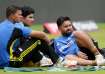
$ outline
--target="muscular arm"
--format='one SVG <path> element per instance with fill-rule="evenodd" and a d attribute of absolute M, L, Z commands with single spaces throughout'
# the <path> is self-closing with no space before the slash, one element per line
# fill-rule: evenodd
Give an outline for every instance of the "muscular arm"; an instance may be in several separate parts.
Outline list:
<path fill-rule="evenodd" d="M 50 43 L 50 41 L 45 33 L 40 31 L 32 31 L 30 35 L 32 37 L 34 37 L 45 40 L 49 45 Z"/>
<path fill-rule="evenodd" d="M 88 48 L 89 49 L 93 52 L 95 52 L 93 53 L 97 52 L 97 49 L 94 45 L 89 35 L 84 32 L 80 31 L 75 31 L 73 32 L 76 38 L 77 44 L 82 47 Z"/>

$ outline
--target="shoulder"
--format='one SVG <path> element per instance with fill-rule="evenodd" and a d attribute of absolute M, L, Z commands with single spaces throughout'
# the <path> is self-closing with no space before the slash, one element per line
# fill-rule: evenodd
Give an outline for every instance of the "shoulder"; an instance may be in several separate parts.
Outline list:
<path fill-rule="evenodd" d="M 57 37 L 54 39 L 55 41 L 62 40 L 62 36 L 58 36 L 60 37 Z"/>
<path fill-rule="evenodd" d="M 15 23 L 15 27 L 20 28 L 24 27 L 24 24 L 21 22 L 17 23 Z"/>
<path fill-rule="evenodd" d="M 54 43 L 58 43 L 60 41 L 60 37 L 56 37 L 58 38 L 54 38 Z"/>
<path fill-rule="evenodd" d="M 76 38 L 82 38 L 90 36 L 89 37 L 91 36 L 86 32 L 82 31 L 74 31 L 73 33 Z"/>
<path fill-rule="evenodd" d="M 15 28 L 17 28 L 21 30 L 22 32 L 27 33 L 31 33 L 32 31 L 32 29 L 28 27 L 24 26 L 24 25 L 21 21 L 20 23 L 16 23 L 15 26 Z"/>
<path fill-rule="evenodd" d="M 25 25 L 21 22 L 17 23 L 15 23 L 15 27 L 23 30 L 25 29 L 29 30 L 27 29 L 31 29 L 31 28 L 24 26 Z"/>
<path fill-rule="evenodd" d="M 74 36 L 76 36 L 86 34 L 86 32 L 82 31 L 73 31 Z"/>
<path fill-rule="evenodd" d="M 6 19 L 6 20 L 1 21 L 0 24 L 1 26 L 1 24 L 5 24 L 10 23 L 10 21 Z"/>

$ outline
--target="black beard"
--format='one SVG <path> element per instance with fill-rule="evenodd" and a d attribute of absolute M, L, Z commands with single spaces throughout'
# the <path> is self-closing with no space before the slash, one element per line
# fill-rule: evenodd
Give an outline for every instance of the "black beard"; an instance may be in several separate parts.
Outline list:
<path fill-rule="evenodd" d="M 24 27 L 25 26 L 29 27 L 30 26 L 24 23 Z"/>
<path fill-rule="evenodd" d="M 62 35 L 67 37 L 71 35 L 72 33 L 73 32 L 69 32 L 67 33 L 63 33 Z"/>

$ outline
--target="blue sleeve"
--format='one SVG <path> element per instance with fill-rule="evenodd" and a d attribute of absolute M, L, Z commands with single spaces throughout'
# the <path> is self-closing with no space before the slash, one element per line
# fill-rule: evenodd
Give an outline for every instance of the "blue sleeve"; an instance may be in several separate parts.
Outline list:
<path fill-rule="evenodd" d="M 76 54 L 78 54 L 79 51 L 80 53 L 80 50 L 78 46 L 76 45 L 77 46 L 76 50 Z"/>
<path fill-rule="evenodd" d="M 21 30 L 23 34 L 24 37 L 27 37 L 31 34 L 32 30 L 31 28 L 27 27 L 24 26 L 23 23 L 16 23 L 16 25 L 15 26 Z"/>
<path fill-rule="evenodd" d="M 26 37 L 30 36 L 30 35 L 32 31 L 33 30 L 27 27 L 23 27 L 22 32 L 23 32 L 23 36 Z"/>
<path fill-rule="evenodd" d="M 62 44 L 58 41 L 54 40 L 54 45 L 55 51 L 59 56 L 63 57 L 63 53 L 62 55 L 63 51 L 60 49 L 62 48 Z"/>
<path fill-rule="evenodd" d="M 59 48 L 61 47 L 59 43 L 55 40 L 54 41 L 54 47 L 56 52 L 58 53 Z"/>
<path fill-rule="evenodd" d="M 76 53 L 77 54 L 79 54 L 77 53 L 81 51 L 80 50 L 77 44 L 75 36 L 74 35 L 75 43 L 76 51 L 75 49 Z"/>

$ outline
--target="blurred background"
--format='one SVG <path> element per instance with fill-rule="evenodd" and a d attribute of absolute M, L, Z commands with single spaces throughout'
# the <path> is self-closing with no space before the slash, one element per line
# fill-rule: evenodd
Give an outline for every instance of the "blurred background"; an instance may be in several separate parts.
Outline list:
<path fill-rule="evenodd" d="M 15 5 L 22 6 L 27 5 L 25 6 L 30 6 L 35 9 L 35 18 L 36 22 L 34 23 L 37 25 L 33 25 L 31 28 L 36 30 L 40 30 L 43 31 L 44 27 L 43 29 L 43 24 L 47 22 L 47 24 L 51 22 L 56 22 L 57 17 L 62 16 L 69 16 L 72 20 L 78 24 L 79 21 L 79 26 L 80 28 L 81 24 L 83 25 L 85 24 L 86 26 L 83 26 L 81 27 L 87 29 L 87 26 L 90 26 L 89 28 L 92 28 L 93 23 L 94 25 L 95 23 L 95 27 L 93 27 L 97 30 L 93 31 L 93 30 L 88 32 L 92 37 L 98 41 L 100 47 L 103 48 L 105 47 L 105 7 L 104 9 L 105 5 L 105 0 L 0 0 L 0 20 L 1 22 L 4 18 L 5 20 L 5 9 L 10 5 Z M 54 35 L 49 35 L 50 38 L 54 38 L 56 36 Z M 91 25 L 90 21 L 92 21 L 92 23 Z M 88 24 L 87 21 L 89 21 L 89 22 Z"/>
<path fill-rule="evenodd" d="M 97 22 L 105 22 L 105 0 L 0 0 L 0 20 L 4 19 L 5 15 L 5 10 L 7 6 L 12 5 L 20 5 L 18 6 L 28 5 L 34 8 L 36 12 L 36 13 L 35 17 L 38 23 L 42 23 L 47 21 L 49 22 L 53 22 L 57 20 L 55 19 L 59 16 L 69 16 L 73 19 L 72 20 L 78 21 L 79 19 L 79 21 L 84 20 L 95 20 Z"/>

